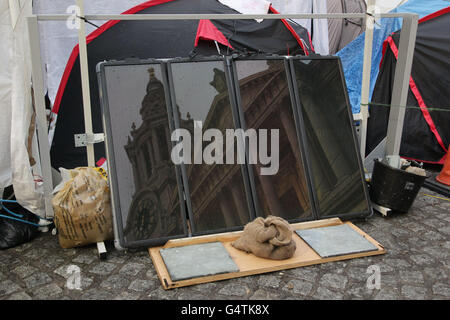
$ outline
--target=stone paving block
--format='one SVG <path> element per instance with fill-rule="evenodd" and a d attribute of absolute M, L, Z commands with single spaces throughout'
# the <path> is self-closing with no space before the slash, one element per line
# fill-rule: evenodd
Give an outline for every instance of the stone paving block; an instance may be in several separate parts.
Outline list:
<path fill-rule="evenodd" d="M 43 265 L 48 268 L 53 269 L 54 269 L 60 266 L 64 263 L 65 259 L 62 257 L 55 255 L 51 255 L 43 259 L 41 259 Z"/>
<path fill-rule="evenodd" d="M 125 291 L 123 292 L 122 292 L 113 299 L 116 300 L 137 300 L 140 298 L 140 294 L 135 292 L 131 292 Z"/>
<path fill-rule="evenodd" d="M 42 272 L 38 272 L 24 279 L 27 288 L 29 289 L 42 285 L 47 284 L 52 282 L 54 280 L 46 273 Z"/>
<path fill-rule="evenodd" d="M 102 275 L 102 276 L 111 274 L 111 273 L 117 266 L 117 265 L 112 263 L 106 262 L 100 262 L 90 269 L 89 272 L 95 274 Z"/>
<path fill-rule="evenodd" d="M 134 280 L 133 280 L 127 289 L 139 292 L 144 292 L 149 290 L 155 287 L 155 281 L 151 280 L 146 280 L 138 279 Z"/>
<path fill-rule="evenodd" d="M 109 277 L 103 281 L 101 282 L 100 286 L 105 288 L 115 290 L 127 288 L 130 284 L 130 282 L 131 281 L 119 274 L 116 274 Z"/>
<path fill-rule="evenodd" d="M 340 289 L 344 289 L 348 281 L 347 277 L 346 276 L 330 273 L 326 273 L 328 274 L 324 274 L 320 280 L 320 285 L 329 288 Z"/>
<path fill-rule="evenodd" d="M 435 264 L 435 259 L 426 254 L 415 254 L 408 257 L 417 265 L 423 266 L 426 265 L 432 265 L 434 262 Z"/>
<path fill-rule="evenodd" d="M 303 280 L 299 280 L 295 279 L 290 281 L 281 289 L 286 292 L 290 292 L 304 296 L 306 296 L 310 294 L 314 285 L 311 282 Z"/>
<path fill-rule="evenodd" d="M 29 276 L 38 270 L 38 269 L 30 265 L 21 265 L 12 270 L 13 273 L 17 274 L 20 278 L 24 278 Z"/>
<path fill-rule="evenodd" d="M 248 287 L 240 285 L 237 285 L 233 283 L 228 283 L 217 292 L 221 295 L 227 296 L 242 297 L 246 296 L 249 292 L 249 291 Z"/>
<path fill-rule="evenodd" d="M 24 255 L 24 258 L 35 260 L 43 257 L 48 256 L 48 249 L 40 248 L 35 248 L 35 249 L 27 251 Z"/>
<path fill-rule="evenodd" d="M 79 254 L 81 255 L 77 255 L 74 259 L 73 257 L 72 262 L 82 264 L 90 264 L 96 260 L 98 260 L 98 258 L 96 255 L 90 254 Z"/>
<path fill-rule="evenodd" d="M 446 283 L 442 282 L 438 282 L 432 286 L 432 290 L 433 294 L 439 295 L 441 296 L 445 296 L 446 298 L 450 298 L 450 286 Z"/>
<path fill-rule="evenodd" d="M 377 290 L 374 297 L 374 300 L 394 300 L 398 299 L 398 293 L 395 291 L 397 291 L 395 288 L 386 286 L 383 286 L 379 289 L 381 290 Z"/>
<path fill-rule="evenodd" d="M 57 296 L 62 295 L 63 291 L 58 285 L 54 283 L 50 283 L 50 284 L 44 286 L 37 289 L 33 291 L 33 299 L 40 299 L 38 300 L 47 299 L 55 299 Z"/>
<path fill-rule="evenodd" d="M 426 293 L 427 289 L 423 287 L 411 285 L 403 285 L 401 289 L 401 293 L 404 298 L 410 300 L 422 300 L 426 298 Z"/>
<path fill-rule="evenodd" d="M 315 266 L 311 266 L 309 267 L 305 267 L 290 269 L 286 271 L 286 273 L 298 279 L 299 279 L 311 282 L 315 282 L 317 278 L 319 273 L 319 269 Z"/>
<path fill-rule="evenodd" d="M 130 276 L 136 276 L 141 270 L 145 268 L 145 265 L 141 263 L 127 263 L 120 269 L 119 273 Z"/>
<path fill-rule="evenodd" d="M 93 289 L 89 289 L 82 294 L 81 299 L 84 300 L 111 300 L 112 298 L 112 292 L 102 289 L 104 288 L 97 289 L 99 288 L 91 288 Z"/>
<path fill-rule="evenodd" d="M 258 280 L 258 286 L 265 287 L 278 288 L 280 284 L 281 280 L 279 277 L 272 275 L 261 275 Z"/>
<path fill-rule="evenodd" d="M 23 292 L 18 292 L 10 295 L 8 299 L 9 300 L 32 300 L 32 298 L 26 293 L 22 291 Z"/>
<path fill-rule="evenodd" d="M 344 293 L 332 291 L 325 287 L 321 287 L 323 286 L 319 287 L 318 287 L 316 291 L 312 297 L 315 299 L 324 300 L 342 300 L 344 295 L 342 294 Z"/>
<path fill-rule="evenodd" d="M 22 289 L 19 285 L 10 280 L 0 281 L 0 297 L 5 296 L 20 290 Z"/>
<path fill-rule="evenodd" d="M 200 301 L 209 300 L 207 296 L 203 294 L 197 293 L 181 292 L 176 299 L 181 300 Z"/>
<path fill-rule="evenodd" d="M 423 284 L 424 282 L 424 278 L 422 272 L 418 271 L 408 270 L 401 270 L 399 273 L 399 278 L 402 282 L 414 284 Z"/>
<path fill-rule="evenodd" d="M 264 290 L 265 289 L 257 289 L 249 299 L 250 300 L 279 300 L 281 299 L 281 295 L 280 294 Z"/>

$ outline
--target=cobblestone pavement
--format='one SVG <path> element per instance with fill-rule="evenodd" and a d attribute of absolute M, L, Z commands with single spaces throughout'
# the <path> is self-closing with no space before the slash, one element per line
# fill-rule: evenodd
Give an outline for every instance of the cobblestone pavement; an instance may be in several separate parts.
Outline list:
<path fill-rule="evenodd" d="M 0 251 L 0 299 L 184 299 L 195 300 L 218 299 L 268 300 L 278 299 L 450 299 L 449 273 L 450 261 L 450 202 L 425 195 L 441 196 L 423 188 L 408 214 L 399 214 L 384 218 L 376 213 L 367 221 L 354 223 L 387 248 L 387 254 L 299 268 L 181 288 L 165 291 L 161 286 L 147 251 L 127 252 L 115 250 L 110 242 L 107 260 L 101 262 L 97 257 L 96 245 L 75 249 L 60 249 L 56 236 L 49 233 L 41 234 L 33 241 L 5 251 Z M 374 264 L 380 271 L 380 288 L 368 289 L 367 284 Z M 81 271 L 81 290 L 69 290 L 75 283 L 69 266 L 78 266 Z"/>

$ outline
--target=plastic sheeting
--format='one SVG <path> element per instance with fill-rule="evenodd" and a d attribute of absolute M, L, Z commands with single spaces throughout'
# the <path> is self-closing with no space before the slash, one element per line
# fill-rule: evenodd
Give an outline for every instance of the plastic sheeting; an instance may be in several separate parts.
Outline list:
<path fill-rule="evenodd" d="M 33 113 L 31 102 L 31 62 L 29 44 L 25 17 L 31 14 L 32 0 L 12 0 L 0 2 L 0 33 L 2 37 L 2 55 L 0 55 L 0 109 L 2 113 L 0 120 L 0 189 L 13 184 L 16 198 L 21 205 L 30 211 L 43 216 L 44 212 L 43 192 L 36 136 L 32 129 L 30 133 L 32 135 L 30 147 L 28 149 L 28 141 L 31 118 Z M 29 155 L 37 162 L 31 167 Z"/>
<path fill-rule="evenodd" d="M 364 41 L 365 33 L 363 33 L 335 55 L 341 57 L 351 105 L 353 113 L 359 113 L 360 109 L 362 76 L 364 49 Z M 372 60 L 370 82 L 370 95 L 369 100 L 371 100 L 374 87 L 379 71 L 379 67 L 381 60 L 383 43 L 387 36 L 401 28 L 401 18 L 379 19 L 374 30 Z M 409 12 L 419 14 L 419 18 L 423 17 L 448 6 L 449 2 L 445 0 L 410 0 L 394 9 L 390 12 Z"/>
<path fill-rule="evenodd" d="M 41 46 L 41 52 L 46 71 L 45 80 L 47 84 L 49 98 L 53 104 L 60 82 L 61 78 L 73 48 L 78 42 L 78 36 L 77 29 L 71 27 L 72 21 L 46 21 L 39 23 L 39 27 Z M 97 0 L 93 1 L 84 1 L 84 8 L 85 14 L 119 14 L 134 6 L 144 2 L 144 0 Z M 56 1 L 42 0 L 34 0 L 33 13 L 38 14 L 75 14 L 74 0 L 60 0 Z M 88 34 L 96 29 L 96 27 L 86 23 L 86 33 Z M 96 26 L 100 26 L 106 21 L 92 21 Z"/>
<path fill-rule="evenodd" d="M 327 19 L 293 19 L 293 21 L 308 29 L 308 31 L 312 36 L 312 40 L 314 47 L 316 53 L 326 55 L 329 53 L 328 26 Z M 317 13 L 327 13 L 327 2 L 323 0 L 304 0 L 300 1 L 280 0 L 271 0 L 273 7 L 278 11 L 283 14 Z"/>
<path fill-rule="evenodd" d="M 263 0 L 249 0 L 245 1 L 237 0 L 217 0 L 221 3 L 243 14 L 267 14 L 270 6 L 270 2 Z M 264 19 L 256 19 L 257 22 L 260 22 Z"/>
<path fill-rule="evenodd" d="M 12 183 L 11 164 L 10 142 L 11 122 L 11 86 L 12 64 L 10 61 L 13 54 L 13 38 L 11 22 L 9 10 L 9 6 L 7 1 L 0 1 L 0 33 L 2 36 L 2 53 L 0 56 L 0 110 L 1 114 L 0 119 L 0 198 L 2 195 L 2 189 L 11 184 Z"/>

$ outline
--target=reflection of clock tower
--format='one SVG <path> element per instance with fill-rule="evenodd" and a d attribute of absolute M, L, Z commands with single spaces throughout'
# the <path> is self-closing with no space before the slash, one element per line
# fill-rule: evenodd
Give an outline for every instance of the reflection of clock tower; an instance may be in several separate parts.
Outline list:
<path fill-rule="evenodd" d="M 150 77 L 140 111 L 142 123 L 138 129 L 134 122 L 125 149 L 132 165 L 135 188 L 135 192 L 130 206 L 124 233 L 128 241 L 143 240 L 173 234 L 181 233 L 178 221 L 180 212 L 177 185 L 174 167 L 170 159 L 170 149 L 171 143 L 164 88 L 162 83 L 155 76 L 154 68 L 149 68 Z"/>

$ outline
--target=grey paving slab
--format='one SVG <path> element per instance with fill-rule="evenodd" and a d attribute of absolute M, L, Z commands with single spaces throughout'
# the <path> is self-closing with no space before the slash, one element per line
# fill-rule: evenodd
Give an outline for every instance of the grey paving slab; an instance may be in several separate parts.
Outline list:
<path fill-rule="evenodd" d="M 165 249 L 161 249 L 160 253 L 163 259 L 172 281 L 177 281 L 223 273 L 238 272 L 239 269 L 223 245 L 219 242 L 212 242 L 210 243 L 184 246 Z"/>
<path fill-rule="evenodd" d="M 377 247 L 366 239 L 347 224 L 342 224 L 342 225 L 300 230 L 295 231 L 311 248 L 323 258 L 343 255 L 377 250 Z"/>

